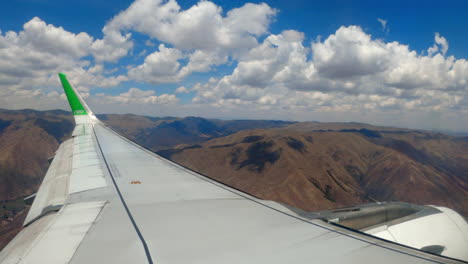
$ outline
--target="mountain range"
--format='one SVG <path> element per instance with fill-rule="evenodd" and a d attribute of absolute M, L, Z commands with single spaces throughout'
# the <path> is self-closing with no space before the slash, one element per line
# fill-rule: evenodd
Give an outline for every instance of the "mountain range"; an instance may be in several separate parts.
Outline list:
<path fill-rule="evenodd" d="M 162 150 L 157 153 L 191 169 L 263 199 L 272 200 L 303 209 L 307 211 L 322 210 L 376 201 L 401 201 L 418 204 L 430 204 L 447 206 L 468 217 L 467 191 L 468 187 L 468 138 L 457 138 L 433 132 L 377 127 L 360 124 L 340 124 L 298 123 L 282 128 L 242 131 L 228 136 L 214 139 L 200 144 L 168 150 Z"/>

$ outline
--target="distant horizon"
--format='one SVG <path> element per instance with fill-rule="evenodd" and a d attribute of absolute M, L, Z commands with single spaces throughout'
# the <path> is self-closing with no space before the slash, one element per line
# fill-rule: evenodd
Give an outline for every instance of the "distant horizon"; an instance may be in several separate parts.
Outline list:
<path fill-rule="evenodd" d="M 161 116 L 155 115 L 149 115 L 130 113 L 100 113 L 92 112 L 96 115 L 109 115 L 113 114 L 118 115 L 131 115 L 147 117 L 166 118 L 187 118 L 192 117 L 206 119 L 210 120 L 237 121 L 241 121 L 245 120 L 252 121 L 273 121 L 288 122 L 303 123 L 308 122 L 312 123 L 333 124 L 347 124 L 366 125 L 383 128 L 387 127 L 390 128 L 406 129 L 411 130 L 419 130 L 432 132 L 441 133 L 451 136 L 458 137 L 463 137 L 468 136 L 468 131 L 441 130 L 433 129 L 419 128 L 405 127 L 382 125 L 362 122 L 350 121 L 344 121 L 340 122 L 332 121 L 302 120 L 269 119 L 235 118 L 226 118 L 208 117 L 195 115 L 177 116 L 171 116 L 165 115 Z M 70 110 L 60 109 L 61 108 L 41 110 L 29 108 L 17 109 L 10 109 L 0 108 L 0 111 L 6 110 L 7 111 L 29 111 L 29 110 L 41 112 L 52 111 L 62 111 L 71 114 L 73 113 Z"/>

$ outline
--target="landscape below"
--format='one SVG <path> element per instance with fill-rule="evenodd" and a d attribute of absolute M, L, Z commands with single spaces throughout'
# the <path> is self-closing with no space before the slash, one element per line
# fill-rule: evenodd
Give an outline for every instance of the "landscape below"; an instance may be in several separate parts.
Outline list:
<path fill-rule="evenodd" d="M 323 210 L 377 201 L 398 201 L 420 204 L 442 205 L 453 209 L 468 218 L 468 137 L 457 137 L 429 131 L 373 126 L 365 124 L 351 123 L 290 122 L 266 120 L 218 120 L 193 117 L 180 118 L 172 117 L 152 117 L 110 114 L 98 115 L 99 119 L 124 136 L 151 150 L 188 168 L 260 198 L 276 201 L 308 211 Z M 60 143 L 69 138 L 74 126 L 73 116 L 68 112 L 60 110 L 43 111 L 27 110 L 0 110 L 0 250 L 18 233 L 29 208 L 22 199 L 36 192 L 49 165 L 48 158 L 53 156 Z"/>

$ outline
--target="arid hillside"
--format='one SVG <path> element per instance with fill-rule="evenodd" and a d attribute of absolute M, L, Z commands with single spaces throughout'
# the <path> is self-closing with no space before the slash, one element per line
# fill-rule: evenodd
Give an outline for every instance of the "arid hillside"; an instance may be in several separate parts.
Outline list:
<path fill-rule="evenodd" d="M 243 130 L 263 128 L 265 129 L 282 127 L 296 123 L 292 122 L 269 120 L 228 120 L 208 119 L 197 117 L 188 117 L 184 118 L 166 117 L 161 118 L 157 117 L 138 116 L 130 114 L 124 115 L 116 115 L 110 114 L 108 115 L 98 115 L 98 118 L 121 134 L 143 146 L 154 151 L 173 148 L 179 146 L 195 144 L 207 141 L 211 139 L 228 135 Z"/>
<path fill-rule="evenodd" d="M 29 207 L 25 205 L 23 198 L 36 192 L 49 166 L 48 158 L 53 156 L 60 143 L 65 139 L 70 137 L 74 124 L 72 117 L 69 112 L 59 110 L 49 111 L 22 110 L 18 111 L 0 110 L 0 207 L 0 249 L 20 231 Z"/>
<path fill-rule="evenodd" d="M 24 110 L 18 111 L 0 110 L 0 200 L 10 200 L 34 193 L 37 189 L 49 165 L 48 158 L 52 156 L 62 141 L 70 136 L 74 125 L 74 122 L 69 112 L 57 110 L 53 111 L 46 111 Z"/>
<path fill-rule="evenodd" d="M 430 204 L 448 206 L 468 217 L 468 138 L 456 138 L 437 133 L 422 131 L 375 127 L 359 124 L 298 123 L 284 128 L 243 131 L 232 135 L 211 140 L 202 144 L 171 150 L 160 151 L 159 153 L 185 166 L 208 176 L 261 198 L 280 202 L 307 210 L 321 210 L 374 201 L 402 201 L 418 204 Z"/>

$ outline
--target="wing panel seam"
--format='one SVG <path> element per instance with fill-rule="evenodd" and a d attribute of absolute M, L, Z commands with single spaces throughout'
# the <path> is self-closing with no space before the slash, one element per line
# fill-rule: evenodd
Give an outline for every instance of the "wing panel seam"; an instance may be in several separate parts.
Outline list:
<path fill-rule="evenodd" d="M 96 141 L 100 151 L 107 169 L 108 170 L 114 186 L 127 214 L 136 232 L 142 244 L 149 264 L 153 264 L 153 261 L 148 247 L 146 242 L 135 221 L 126 203 L 116 182 L 101 147 L 99 140 L 97 136 L 94 127 L 94 123 L 93 125 L 93 132 L 96 139 Z"/>

